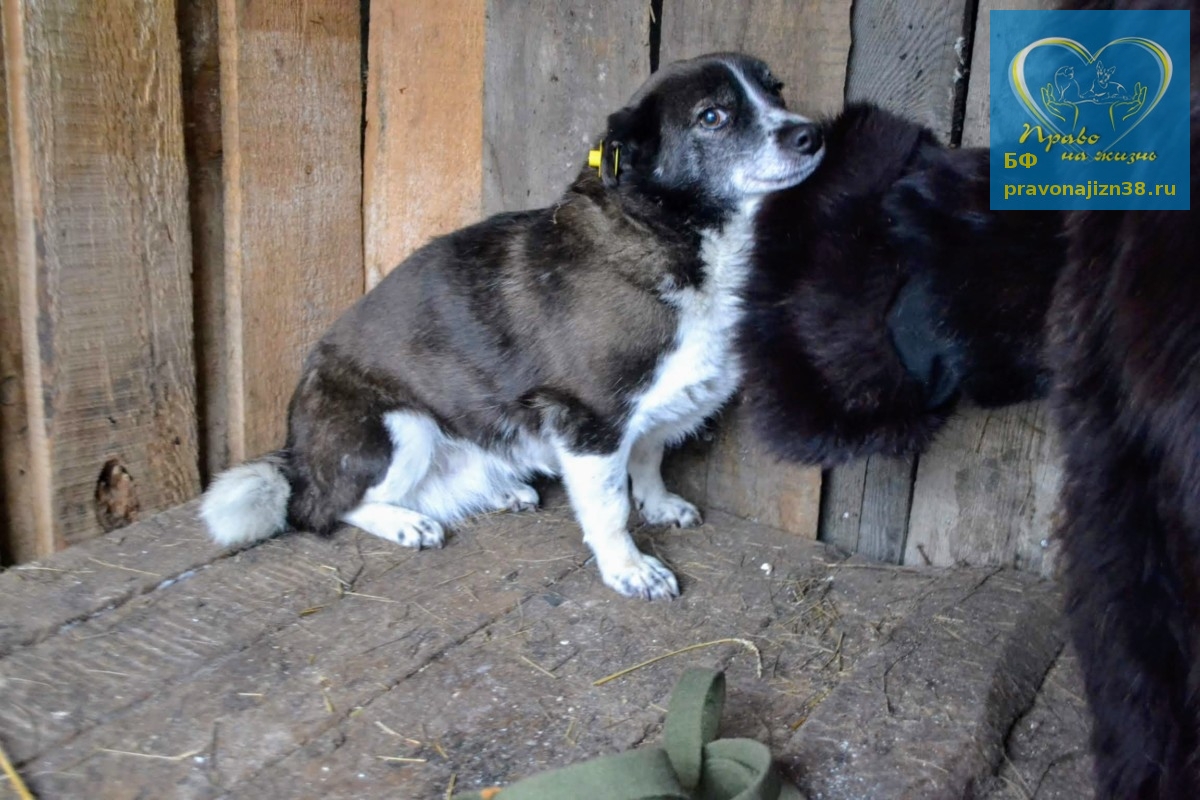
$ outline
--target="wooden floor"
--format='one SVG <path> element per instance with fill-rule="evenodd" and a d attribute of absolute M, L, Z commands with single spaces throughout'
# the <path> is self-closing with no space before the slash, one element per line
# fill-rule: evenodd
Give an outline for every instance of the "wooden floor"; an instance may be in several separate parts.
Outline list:
<path fill-rule="evenodd" d="M 468 524 L 441 551 L 408 552 L 348 528 L 330 539 L 294 533 L 229 556 L 207 541 L 189 505 L 60 553 L 50 560 L 0 573 L 0 743 L 40 798 L 433 798 L 656 741 L 672 683 L 688 664 L 726 667 L 730 689 L 722 734 L 754 737 L 770 745 L 784 767 L 815 798 L 960 797 L 968 785 L 985 798 L 1086 798 L 1085 722 L 1073 665 L 1063 651 L 1055 587 L 1035 577 L 1001 570 L 924 570 L 878 566 L 783 532 L 715 514 L 696 531 L 642 531 L 642 545 L 676 567 L 684 591 L 680 600 L 650 603 L 623 599 L 601 585 L 567 510 L 556 503 L 535 514 L 499 514 Z M 602 684 L 600 678 L 666 656 Z M 0 781 L 0 798 L 16 794 Z"/>

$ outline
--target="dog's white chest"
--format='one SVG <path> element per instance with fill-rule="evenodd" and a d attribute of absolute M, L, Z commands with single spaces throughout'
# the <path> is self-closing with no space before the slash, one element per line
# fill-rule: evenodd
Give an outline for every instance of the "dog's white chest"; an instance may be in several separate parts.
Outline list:
<path fill-rule="evenodd" d="M 670 298 L 679 312 L 677 333 L 671 351 L 660 361 L 651 384 L 637 401 L 630 422 L 630 431 L 636 435 L 666 427 L 668 441 L 678 440 L 690 433 L 724 404 L 738 389 L 743 371 L 733 342 L 742 313 L 741 293 L 747 278 L 752 247 L 752 212 L 748 211 L 731 220 L 719 231 L 704 235 L 700 253 L 706 269 L 706 278 L 700 287 L 681 289 Z"/>

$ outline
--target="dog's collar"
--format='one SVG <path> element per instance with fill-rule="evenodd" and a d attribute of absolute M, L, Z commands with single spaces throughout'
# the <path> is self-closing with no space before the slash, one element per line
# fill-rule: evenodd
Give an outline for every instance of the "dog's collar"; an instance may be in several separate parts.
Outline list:
<path fill-rule="evenodd" d="M 590 150 L 588 154 L 588 166 L 596 168 L 598 176 L 603 179 L 602 160 L 604 144 L 602 140 L 597 149 Z M 614 177 L 617 175 L 619 167 L 619 160 L 620 146 L 616 144 L 613 148 L 613 173 Z"/>

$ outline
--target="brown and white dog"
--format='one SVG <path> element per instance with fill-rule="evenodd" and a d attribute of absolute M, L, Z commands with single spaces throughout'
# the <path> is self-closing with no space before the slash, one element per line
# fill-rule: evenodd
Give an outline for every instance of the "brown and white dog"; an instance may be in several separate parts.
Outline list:
<path fill-rule="evenodd" d="M 753 215 L 763 195 L 804 181 L 823 157 L 820 133 L 808 120 L 784 109 L 778 82 L 763 62 L 738 54 L 718 54 L 673 64 L 655 74 L 607 123 L 600 170 L 584 169 L 553 208 L 500 215 L 431 242 L 396 269 L 338 321 L 309 354 L 290 406 L 288 438 L 284 449 L 220 475 L 204 496 L 201 514 L 218 543 L 241 546 L 291 527 L 326 532 L 344 522 L 406 547 L 441 547 L 446 527 L 475 512 L 536 507 L 539 497 L 528 481 L 536 475 L 561 475 L 604 582 L 622 594 L 650 599 L 678 595 L 677 580 L 659 560 L 638 551 L 629 533 L 630 491 L 643 520 L 653 524 L 699 525 L 697 507 L 665 489 L 659 470 L 664 448 L 686 437 L 727 401 L 739 386 L 742 368 L 733 347 L 749 267 Z"/>

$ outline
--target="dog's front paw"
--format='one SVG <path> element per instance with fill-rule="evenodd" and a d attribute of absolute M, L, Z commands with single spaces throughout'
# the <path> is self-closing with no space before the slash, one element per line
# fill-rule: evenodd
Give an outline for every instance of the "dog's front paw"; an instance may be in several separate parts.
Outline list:
<path fill-rule="evenodd" d="M 703 521 L 702 514 L 696 506 L 677 495 L 670 493 L 665 493 L 659 497 L 639 502 L 638 506 L 641 519 L 646 523 L 652 525 L 671 525 L 682 528 L 687 528 L 701 525 Z"/>
<path fill-rule="evenodd" d="M 430 518 L 414 514 L 414 519 L 407 521 L 398 527 L 394 534 L 394 541 L 403 546 L 418 549 L 441 548 L 445 540 L 445 534 L 444 527 L 438 522 Z"/>
<path fill-rule="evenodd" d="M 619 567 L 607 570 L 601 569 L 602 578 L 605 584 L 627 597 L 649 600 L 678 597 L 680 593 L 677 580 L 671 571 L 656 558 L 638 553 L 636 558 L 628 561 Z"/>
<path fill-rule="evenodd" d="M 504 497 L 504 508 L 513 512 L 534 511 L 538 509 L 540 502 L 540 498 L 537 491 L 531 486 L 526 484 L 520 484 L 507 493 Z"/>

